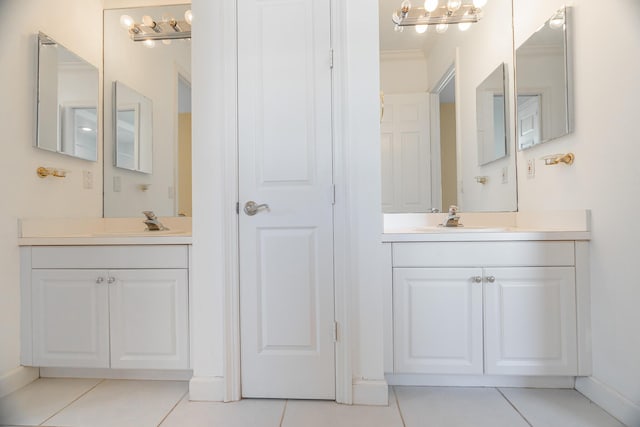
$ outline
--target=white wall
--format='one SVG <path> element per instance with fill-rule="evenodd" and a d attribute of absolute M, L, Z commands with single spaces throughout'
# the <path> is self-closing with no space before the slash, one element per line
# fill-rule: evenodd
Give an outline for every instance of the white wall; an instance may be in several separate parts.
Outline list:
<path fill-rule="evenodd" d="M 427 65 L 426 58 L 421 50 L 408 50 L 404 51 L 382 51 L 380 54 L 380 87 L 384 94 L 415 93 L 428 91 Z"/>
<path fill-rule="evenodd" d="M 37 33 L 42 31 L 101 70 L 102 6 L 100 0 L 62 0 L 54 2 L 43 0 L 1 0 L 0 5 L 0 38 L 2 45 L 2 65 L 0 69 L 0 80 L 3 101 L 0 105 L 0 127 L 3 131 L 0 163 L 3 179 L 0 196 L 2 203 L 0 211 L 0 270 L 3 276 L 0 285 L 0 379 L 20 365 L 20 290 L 19 261 L 17 241 L 17 218 L 68 217 L 100 217 L 102 209 L 102 178 L 101 155 L 98 162 L 90 162 L 36 149 L 32 146 L 35 136 L 35 121 Z M 35 173 L 37 166 L 50 166 L 67 169 L 71 172 L 65 179 L 52 178 L 40 179 Z M 82 184 L 82 170 L 92 171 L 94 183 L 92 190 L 84 190 Z"/>
<path fill-rule="evenodd" d="M 521 211 L 534 210 L 592 209 L 591 276 L 593 361 L 593 378 L 579 384 L 580 388 L 591 390 L 588 396 L 611 411 L 629 425 L 640 425 L 640 341 L 638 333 L 640 322 L 640 288 L 637 277 L 640 224 L 635 217 L 640 208 L 640 175 L 637 164 L 640 152 L 636 127 L 640 116 L 637 105 L 640 92 L 640 27 L 637 22 L 640 15 L 640 3 L 636 0 L 615 0 L 606 4 L 613 10 L 621 11 L 612 25 L 603 25 L 601 4 L 588 0 L 575 0 L 573 11 L 575 106 L 575 132 L 558 140 L 544 144 L 518 154 L 519 192 L 519 207 Z M 537 2 L 515 0 L 515 41 L 517 47 L 558 8 L 564 4 L 564 0 L 546 0 Z M 546 154 L 573 152 L 577 156 L 574 165 L 544 166 L 540 158 Z M 526 161 L 533 158 L 536 163 L 535 179 L 526 178 Z"/>

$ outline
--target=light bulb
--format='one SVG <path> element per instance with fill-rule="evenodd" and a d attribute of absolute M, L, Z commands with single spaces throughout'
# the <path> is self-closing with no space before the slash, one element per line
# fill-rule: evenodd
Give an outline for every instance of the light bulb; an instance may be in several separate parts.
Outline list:
<path fill-rule="evenodd" d="M 163 39 L 162 42 L 162 44 L 167 45 L 169 45 L 173 42 L 169 39 Z"/>
<path fill-rule="evenodd" d="M 156 24 L 152 17 L 148 16 L 150 15 L 146 15 L 142 17 L 142 23 L 146 26 L 152 28 L 154 28 Z"/>
<path fill-rule="evenodd" d="M 436 25 L 436 32 L 440 34 L 444 33 L 446 32 L 448 28 L 448 24 L 444 23 L 441 23 Z"/>
<path fill-rule="evenodd" d="M 133 26 L 135 22 L 131 16 L 127 15 L 122 15 L 120 18 L 120 23 L 123 28 L 128 29 L 132 26 Z"/>
<path fill-rule="evenodd" d="M 410 1 L 408 0 L 403 0 L 401 4 L 401 10 L 403 14 L 407 14 L 410 10 L 412 6 Z"/>
<path fill-rule="evenodd" d="M 471 23 L 469 22 L 462 22 L 458 24 L 459 30 L 465 32 L 463 31 L 467 31 L 471 26 Z"/>
<path fill-rule="evenodd" d="M 550 28 L 555 29 L 559 29 L 563 27 L 564 23 L 564 14 L 561 12 L 559 12 L 549 20 L 549 24 Z"/>
<path fill-rule="evenodd" d="M 428 12 L 432 12 L 438 8 L 439 2 L 438 0 L 425 0 L 424 5 L 424 9 Z"/>
<path fill-rule="evenodd" d="M 155 47 L 155 41 L 150 39 L 148 39 L 143 41 L 143 45 L 148 48 L 152 48 Z"/>
<path fill-rule="evenodd" d="M 190 9 L 186 11 L 185 10 L 184 17 L 186 22 L 190 25 L 192 24 L 192 19 L 193 15 L 191 9 Z"/>
<path fill-rule="evenodd" d="M 456 12 L 461 6 L 462 4 L 462 0 L 448 0 L 447 3 L 447 9 L 452 12 Z"/>
<path fill-rule="evenodd" d="M 487 0 L 473 0 L 473 3 L 474 7 L 479 9 L 483 7 L 487 4 Z"/>
<path fill-rule="evenodd" d="M 416 25 L 415 28 L 416 33 L 421 34 L 426 32 L 428 27 L 427 25 Z"/>
<path fill-rule="evenodd" d="M 404 27 L 401 26 L 397 24 L 394 27 L 394 31 L 400 33 L 402 33 L 404 31 Z"/>

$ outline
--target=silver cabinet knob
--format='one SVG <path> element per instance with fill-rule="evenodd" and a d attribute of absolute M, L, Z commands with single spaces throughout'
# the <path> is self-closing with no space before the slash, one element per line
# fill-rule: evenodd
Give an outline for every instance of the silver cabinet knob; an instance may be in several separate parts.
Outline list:
<path fill-rule="evenodd" d="M 104 281 L 104 277 L 99 277 L 96 279 L 96 283 L 98 284 L 102 284 Z"/>
<path fill-rule="evenodd" d="M 488 283 L 494 283 L 496 280 L 497 279 L 493 276 L 489 276 L 485 278 Z"/>
<path fill-rule="evenodd" d="M 268 204 L 257 204 L 256 202 L 252 201 L 247 201 L 244 207 L 244 211 L 247 215 L 252 216 L 256 215 L 259 211 L 264 209 L 265 210 L 269 211 L 270 209 Z"/>
<path fill-rule="evenodd" d="M 472 281 L 475 283 L 482 283 L 482 277 L 480 276 L 474 276 L 473 278 L 472 276 Z"/>
<path fill-rule="evenodd" d="M 108 277 L 107 282 L 109 284 L 113 284 L 116 280 L 116 278 L 112 277 Z"/>

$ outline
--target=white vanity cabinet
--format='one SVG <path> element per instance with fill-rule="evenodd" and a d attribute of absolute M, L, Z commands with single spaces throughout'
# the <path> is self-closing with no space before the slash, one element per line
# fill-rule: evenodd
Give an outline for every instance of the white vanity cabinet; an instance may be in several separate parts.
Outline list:
<path fill-rule="evenodd" d="M 189 369 L 188 312 L 188 245 L 143 245 L 137 246 L 35 246 L 22 248 L 23 364 L 42 367 L 109 368 L 132 369 Z"/>
<path fill-rule="evenodd" d="M 505 241 L 501 242 L 452 242 L 392 243 L 393 289 L 393 372 L 397 374 L 441 374 L 575 376 L 579 374 L 577 309 L 576 302 L 576 242 L 562 241 Z"/>

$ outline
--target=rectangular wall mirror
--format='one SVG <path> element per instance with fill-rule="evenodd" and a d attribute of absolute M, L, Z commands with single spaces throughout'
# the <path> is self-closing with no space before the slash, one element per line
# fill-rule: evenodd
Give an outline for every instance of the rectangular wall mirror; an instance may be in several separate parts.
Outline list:
<path fill-rule="evenodd" d="M 394 29 L 394 19 L 402 15 L 401 0 L 379 0 L 380 82 L 384 98 L 384 114 L 381 120 L 382 213 L 416 213 L 447 210 L 450 205 L 457 205 L 462 212 L 483 211 L 517 211 L 516 168 L 514 139 L 515 119 L 513 104 L 513 64 L 514 60 L 512 0 L 489 0 L 483 5 L 478 22 L 453 23 L 446 25 L 410 25 Z M 480 102 L 482 121 L 483 141 L 478 141 L 477 99 L 478 89 L 484 93 L 493 92 L 482 101 L 491 104 L 485 108 Z M 423 8 L 424 1 L 415 1 L 408 16 L 413 20 L 430 16 Z M 438 14 L 447 15 L 447 0 L 428 2 Z M 470 0 L 462 0 L 459 11 L 476 11 L 478 7 Z M 493 112 L 503 108 L 504 114 Z M 504 91 L 505 82 L 510 88 Z"/>
<path fill-rule="evenodd" d="M 108 9 L 104 13 L 104 217 L 139 217 L 142 211 L 151 210 L 159 216 L 191 216 L 191 27 L 184 15 L 192 7 L 188 4 L 179 5 Z"/>
<path fill-rule="evenodd" d="M 517 126 L 518 149 L 523 150 L 565 135 L 571 132 L 573 119 L 572 104 L 570 62 L 570 50 L 568 35 L 570 20 L 570 8 L 566 7 L 559 10 L 520 46 L 516 49 Z"/>
<path fill-rule="evenodd" d="M 113 113 L 115 128 L 115 167 L 151 174 L 153 157 L 153 108 L 152 101 L 148 98 L 120 82 L 114 82 L 114 103 L 115 109 Z"/>
<path fill-rule="evenodd" d="M 478 165 L 484 165 L 506 156 L 509 139 L 508 116 L 505 102 L 508 98 L 508 94 L 505 70 L 506 64 L 502 63 L 476 88 L 476 112 L 478 155 Z"/>
<path fill-rule="evenodd" d="M 37 123 L 36 144 L 38 148 L 92 161 L 97 161 L 98 137 L 98 96 L 99 78 L 98 69 L 45 34 L 39 32 L 38 36 Z"/>

